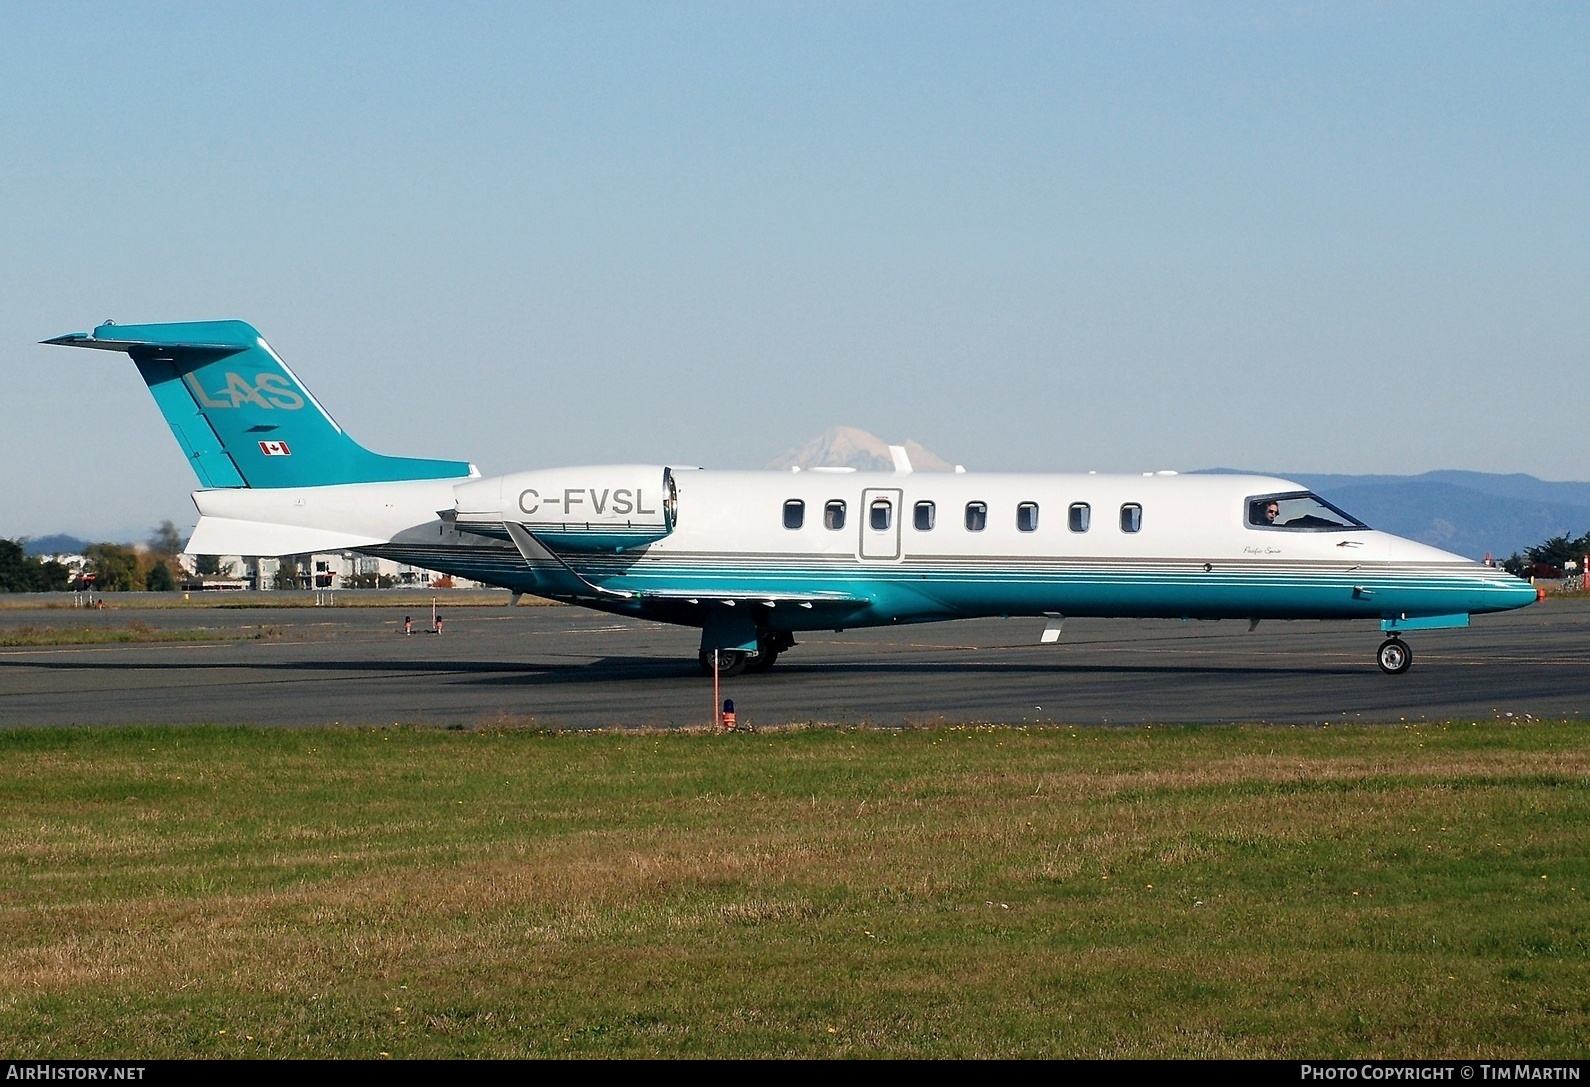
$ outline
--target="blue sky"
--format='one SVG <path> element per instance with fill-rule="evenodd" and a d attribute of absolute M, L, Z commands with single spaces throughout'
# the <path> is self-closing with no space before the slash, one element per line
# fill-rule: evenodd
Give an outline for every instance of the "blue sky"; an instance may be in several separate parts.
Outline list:
<path fill-rule="evenodd" d="M 1295 472 L 1523 471 L 1551 479 L 1589 479 L 1584 404 L 1590 377 L 1590 8 L 1583 4 L 934 5 L 772 4 L 551 5 L 7 5 L 0 9 L 0 396 L 1 535 L 116 532 L 168 518 L 191 525 L 193 479 L 127 359 L 34 343 L 99 323 L 239 317 L 254 323 L 354 436 L 380 452 L 470 458 L 486 471 L 625 460 L 750 468 L 840 422 L 923 444 L 974 469 L 1069 471 L 1241 466 Z"/>

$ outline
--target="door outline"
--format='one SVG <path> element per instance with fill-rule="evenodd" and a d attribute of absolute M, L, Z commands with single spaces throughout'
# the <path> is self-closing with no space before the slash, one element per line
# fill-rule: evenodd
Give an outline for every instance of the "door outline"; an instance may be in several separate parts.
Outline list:
<path fill-rule="evenodd" d="M 858 558 L 870 561 L 898 561 L 901 556 L 903 490 L 896 488 L 867 488 L 862 491 L 859 524 Z M 879 499 L 885 499 L 891 503 L 891 523 L 888 529 L 880 531 L 871 528 L 871 513 L 873 502 Z"/>

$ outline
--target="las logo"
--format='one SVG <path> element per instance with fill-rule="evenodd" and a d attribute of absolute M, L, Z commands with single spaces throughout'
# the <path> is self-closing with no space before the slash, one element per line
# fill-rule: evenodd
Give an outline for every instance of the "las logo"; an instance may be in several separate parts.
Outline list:
<path fill-rule="evenodd" d="M 251 384 L 237 373 L 229 372 L 225 375 L 226 388 L 213 394 L 204 390 L 194 372 L 182 375 L 200 408 L 236 408 L 247 403 L 266 409 L 298 410 L 304 406 L 305 400 L 282 375 L 267 372 L 256 375 L 255 382 Z"/>

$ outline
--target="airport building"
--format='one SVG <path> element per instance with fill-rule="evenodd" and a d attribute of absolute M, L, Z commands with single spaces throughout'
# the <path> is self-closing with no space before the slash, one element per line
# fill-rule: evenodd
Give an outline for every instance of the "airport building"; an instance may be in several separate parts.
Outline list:
<path fill-rule="evenodd" d="M 391 588 L 481 588 L 481 583 L 438 573 L 392 560 L 343 551 L 312 553 L 277 558 L 235 555 L 219 556 L 214 574 L 198 574 L 196 556 L 180 555 L 178 560 L 190 577 L 184 581 L 184 588 L 210 590 L 323 590 Z"/>

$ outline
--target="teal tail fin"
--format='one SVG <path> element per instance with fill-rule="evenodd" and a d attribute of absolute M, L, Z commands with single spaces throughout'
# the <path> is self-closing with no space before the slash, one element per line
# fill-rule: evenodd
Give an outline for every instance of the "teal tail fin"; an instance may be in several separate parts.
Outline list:
<path fill-rule="evenodd" d="M 43 342 L 126 352 L 133 359 L 200 481 L 207 488 L 274 488 L 471 476 L 475 471 L 469 462 L 390 457 L 368 451 L 346 434 L 251 325 L 238 321 L 134 325 L 101 324 L 92 334 L 74 333 Z"/>

